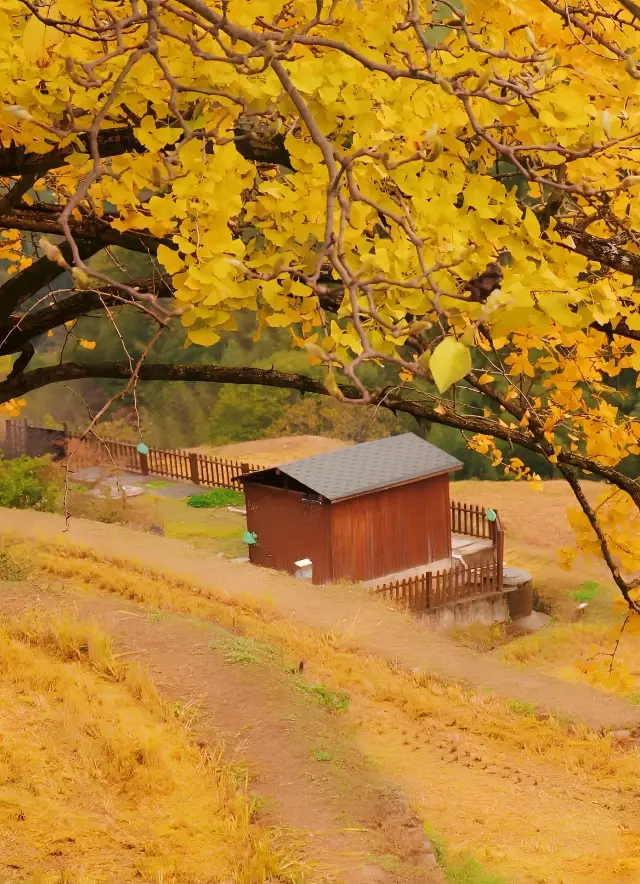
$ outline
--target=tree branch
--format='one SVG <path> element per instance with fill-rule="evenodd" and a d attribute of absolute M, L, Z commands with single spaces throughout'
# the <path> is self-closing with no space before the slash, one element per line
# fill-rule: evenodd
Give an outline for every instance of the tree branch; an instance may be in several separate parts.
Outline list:
<path fill-rule="evenodd" d="M 56 169 L 64 165 L 66 158 L 79 149 L 80 142 L 80 151 L 89 153 L 89 134 L 77 135 L 76 141 L 63 147 L 54 147 L 46 153 L 31 153 L 25 148 L 13 143 L 0 149 L 0 177 L 33 174 L 39 176 L 43 175 L 51 169 Z M 130 126 L 117 127 L 119 128 L 103 129 L 98 135 L 98 143 L 101 157 L 113 157 L 133 151 L 143 152 L 147 150 L 136 139 Z"/>
<path fill-rule="evenodd" d="M 605 534 L 601 526 L 596 513 L 584 494 L 577 476 L 572 468 L 559 464 L 559 469 L 572 489 L 578 502 L 598 540 L 603 557 L 615 581 L 630 609 L 640 614 L 640 606 L 630 597 L 629 587 L 621 574 L 618 566 L 614 560 Z"/>
<path fill-rule="evenodd" d="M 0 148 L 0 177 L 10 177 L 20 175 L 33 174 L 39 177 L 51 170 L 63 166 L 67 158 L 76 151 L 90 153 L 89 134 L 85 133 L 77 136 L 75 141 L 64 147 L 54 147 L 46 153 L 38 153 L 28 152 L 24 147 L 13 144 Z M 266 137 L 252 131 L 245 126 L 239 125 L 235 133 L 237 137 L 235 144 L 239 153 L 248 161 L 282 165 L 290 167 L 290 159 L 281 135 Z M 97 136 L 99 156 L 104 159 L 133 152 L 145 153 L 146 149 L 135 137 L 132 126 L 102 129 Z M 213 153 L 213 144 L 206 144 L 207 153 Z"/>
<path fill-rule="evenodd" d="M 568 249 L 582 255 L 590 260 L 597 262 L 625 274 L 635 277 L 640 276 L 640 256 L 627 251 L 615 245 L 608 240 L 597 237 L 569 224 L 558 222 L 555 229 L 563 237 L 571 236 L 574 246 L 562 243 Z"/>
<path fill-rule="evenodd" d="M 179 381 L 244 384 L 276 387 L 321 395 L 330 395 L 323 383 L 308 376 L 269 369 L 207 365 L 173 365 L 146 361 L 140 367 L 138 375 L 139 380 Z M 542 446 L 524 430 L 475 415 L 462 415 L 450 408 L 439 411 L 425 402 L 406 398 L 384 388 L 372 394 L 371 403 L 396 412 L 412 415 L 419 420 L 448 426 L 466 432 L 488 435 L 545 457 L 546 453 Z M 102 362 L 83 364 L 69 362 L 33 370 L 13 379 L 0 382 L 0 403 L 53 383 L 85 379 L 130 379 L 131 367 L 128 363 Z M 625 476 L 613 467 L 603 465 L 576 452 L 562 451 L 558 454 L 558 463 L 591 473 L 627 492 L 636 501 L 640 501 L 640 485 L 638 481 Z M 353 386 L 341 385 L 340 390 L 346 401 L 359 398 L 359 391 Z"/>
<path fill-rule="evenodd" d="M 42 288 L 50 283 L 64 272 L 60 266 L 46 257 L 42 257 L 17 274 L 11 277 L 0 286 L 0 319 L 6 320 L 18 306 Z M 93 239 L 78 239 L 77 244 L 83 259 L 89 258 L 103 247 L 102 241 Z M 71 261 L 71 249 L 68 243 L 62 242 L 59 247 L 65 261 Z"/>
<path fill-rule="evenodd" d="M 30 173 L 21 176 L 0 200 L 0 216 L 19 204 L 23 196 L 28 192 L 38 179 L 38 175 Z"/>
<path fill-rule="evenodd" d="M 128 297 L 127 293 L 106 288 L 99 290 L 77 291 L 68 297 L 46 307 L 20 316 L 12 315 L 10 319 L 0 325 L 0 356 L 10 354 L 22 350 L 26 343 L 33 339 L 95 310 L 134 304 L 139 307 L 139 303 Z M 163 279 L 159 278 L 156 282 L 149 281 L 145 288 L 159 297 L 171 297 L 171 291 Z"/>
<path fill-rule="evenodd" d="M 75 239 L 98 239 L 103 247 L 110 245 L 119 246 L 130 251 L 143 252 L 155 255 L 160 244 L 176 249 L 171 238 L 159 238 L 146 231 L 119 232 L 110 226 L 111 216 L 105 216 L 104 218 L 86 217 L 79 221 L 71 221 L 69 226 Z M 42 204 L 33 207 L 19 206 L 0 217 L 0 229 L 12 229 L 64 237 L 64 232 L 58 220 L 63 208 L 57 205 L 46 205 Z"/>

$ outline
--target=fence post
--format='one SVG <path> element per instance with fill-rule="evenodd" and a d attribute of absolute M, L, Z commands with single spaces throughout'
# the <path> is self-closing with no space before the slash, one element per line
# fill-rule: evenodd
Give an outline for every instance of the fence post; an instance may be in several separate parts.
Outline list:
<path fill-rule="evenodd" d="M 138 452 L 139 462 L 141 474 L 146 476 L 149 475 L 149 471 L 148 454 L 145 454 Z"/>
<path fill-rule="evenodd" d="M 189 452 L 189 459 L 191 480 L 195 485 L 200 483 L 198 468 L 198 455 L 194 452 Z"/>
<path fill-rule="evenodd" d="M 503 588 L 503 570 L 504 548 L 504 532 L 500 523 L 496 530 L 497 540 L 496 548 L 497 556 L 497 564 L 498 572 L 497 576 L 498 588 L 501 592 Z M 496 524 L 499 522 L 496 519 Z"/>
<path fill-rule="evenodd" d="M 5 433 L 6 433 L 4 449 L 4 458 L 10 459 L 14 457 L 14 424 L 12 419 L 6 421 L 5 426 Z"/>
<path fill-rule="evenodd" d="M 431 596 L 432 576 L 432 572 L 428 571 L 426 575 L 426 590 L 425 609 L 429 609 L 431 606 Z"/>

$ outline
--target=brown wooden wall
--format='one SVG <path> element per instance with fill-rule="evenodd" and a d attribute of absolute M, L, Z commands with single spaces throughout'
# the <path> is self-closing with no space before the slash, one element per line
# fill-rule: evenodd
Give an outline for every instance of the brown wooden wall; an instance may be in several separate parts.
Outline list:
<path fill-rule="evenodd" d="M 333 580 L 369 580 L 451 556 L 451 543 L 449 485 L 449 475 L 442 475 L 331 504 L 331 520 L 332 572 Z"/>
<path fill-rule="evenodd" d="M 311 559 L 313 564 L 313 582 L 321 584 L 330 582 L 332 578 L 330 540 L 330 505 L 306 502 L 304 493 L 247 482 L 245 486 L 248 531 L 257 533 L 258 543 L 248 548 L 251 563 L 295 574 L 295 561 L 305 558 Z"/>

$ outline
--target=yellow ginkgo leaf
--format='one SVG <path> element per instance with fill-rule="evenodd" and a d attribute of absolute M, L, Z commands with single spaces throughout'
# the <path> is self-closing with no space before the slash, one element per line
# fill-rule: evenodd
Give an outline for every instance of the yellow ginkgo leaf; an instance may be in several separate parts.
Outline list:
<path fill-rule="evenodd" d="M 91 340 L 83 339 L 79 339 L 79 345 L 84 348 L 89 350 L 93 350 L 96 346 L 96 342 Z"/>
<path fill-rule="evenodd" d="M 435 383 L 440 393 L 444 392 L 455 383 L 460 380 L 471 370 L 472 364 L 470 351 L 464 344 L 448 336 L 437 345 L 430 358 L 429 367 Z"/>
<path fill-rule="evenodd" d="M 53 27 L 47 25 L 33 15 L 29 19 L 23 32 L 22 44 L 26 58 L 29 62 L 42 66 L 48 62 L 52 48 L 62 41 L 63 35 Z M 54 4 L 50 4 L 46 9 L 46 17 L 55 18 L 55 11 Z"/>
<path fill-rule="evenodd" d="M 184 262 L 179 256 L 178 252 L 163 245 L 159 245 L 157 252 L 157 257 L 159 262 L 164 266 L 168 273 L 173 274 L 177 273 L 184 268 Z"/>
<path fill-rule="evenodd" d="M 210 346 L 216 343 L 220 340 L 220 336 L 212 329 L 208 328 L 203 328 L 199 329 L 193 329 L 189 331 L 188 336 L 190 341 L 201 346 Z"/>

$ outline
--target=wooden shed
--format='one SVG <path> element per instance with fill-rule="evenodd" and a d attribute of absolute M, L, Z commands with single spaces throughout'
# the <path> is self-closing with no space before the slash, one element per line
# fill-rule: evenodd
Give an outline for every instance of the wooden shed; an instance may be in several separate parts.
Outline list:
<path fill-rule="evenodd" d="M 463 467 L 459 460 L 411 433 L 360 444 L 251 473 L 243 477 L 247 508 L 247 529 L 256 537 L 249 549 L 250 562 L 295 574 L 299 560 L 310 559 L 313 583 L 320 584 L 349 580 L 360 581 L 369 580 L 451 557 L 449 474 Z"/>

